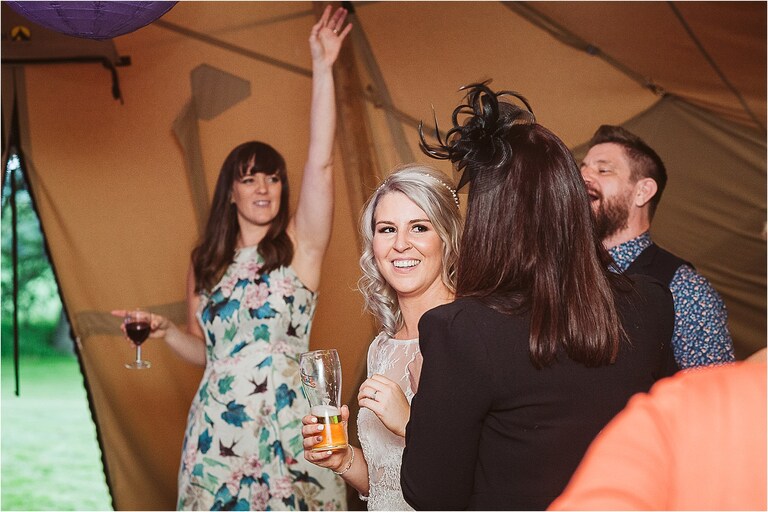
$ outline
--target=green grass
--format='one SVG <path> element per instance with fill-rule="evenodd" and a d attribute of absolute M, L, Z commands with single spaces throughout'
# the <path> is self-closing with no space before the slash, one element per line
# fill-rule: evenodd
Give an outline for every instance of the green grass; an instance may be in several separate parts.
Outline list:
<path fill-rule="evenodd" d="M 50 341 L 56 328 L 56 322 L 46 322 L 26 323 L 19 324 L 20 351 L 24 356 L 37 358 L 52 357 L 63 355 L 50 345 Z M 7 317 L 3 317 L 0 327 L 0 349 L 3 359 L 12 360 L 13 354 L 13 337 L 12 320 Z"/>
<path fill-rule="evenodd" d="M 0 510 L 111 510 L 112 506 L 101 464 L 101 457 L 82 379 L 76 359 L 72 356 L 42 357 L 22 357 L 20 368 L 20 397 L 14 396 L 14 376 L 12 359 L 4 356 L 1 361 L 0 442 Z"/>

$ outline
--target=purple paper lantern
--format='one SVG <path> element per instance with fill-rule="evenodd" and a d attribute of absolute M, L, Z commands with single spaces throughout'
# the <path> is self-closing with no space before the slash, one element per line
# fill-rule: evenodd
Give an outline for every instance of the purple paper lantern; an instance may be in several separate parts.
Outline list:
<path fill-rule="evenodd" d="M 178 3 L 174 1 L 89 1 L 6 1 L 5 3 L 20 15 L 48 29 L 71 36 L 92 39 L 108 39 L 132 32 L 156 20 Z"/>

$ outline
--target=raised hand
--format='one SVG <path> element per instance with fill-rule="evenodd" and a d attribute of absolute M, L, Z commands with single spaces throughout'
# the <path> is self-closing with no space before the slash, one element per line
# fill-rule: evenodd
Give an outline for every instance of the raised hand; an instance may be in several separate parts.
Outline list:
<path fill-rule="evenodd" d="M 313 26 L 309 38 L 311 53 L 313 61 L 313 66 L 322 65 L 329 67 L 333 65 L 338 56 L 341 45 L 343 41 L 352 28 L 351 24 L 344 25 L 347 14 L 347 10 L 340 7 L 331 17 L 331 6 L 329 5 L 325 10 L 319 21 Z"/>
<path fill-rule="evenodd" d="M 397 383 L 379 374 L 375 374 L 362 383 L 358 395 L 358 400 L 360 407 L 365 407 L 371 410 L 382 422 L 388 430 L 401 437 L 405 437 L 405 429 L 410 417 L 410 406 L 404 393 Z"/>

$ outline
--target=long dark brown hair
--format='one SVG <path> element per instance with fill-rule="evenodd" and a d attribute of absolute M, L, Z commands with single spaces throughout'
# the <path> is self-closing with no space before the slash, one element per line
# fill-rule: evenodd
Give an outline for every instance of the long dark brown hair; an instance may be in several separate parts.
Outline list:
<path fill-rule="evenodd" d="M 192 253 L 192 263 L 195 275 L 195 291 L 199 293 L 209 291 L 220 279 L 226 269 L 233 260 L 239 231 L 236 205 L 232 203 L 232 190 L 235 179 L 259 173 L 279 176 L 282 186 L 279 209 L 264 238 L 259 242 L 258 251 L 264 259 L 263 274 L 292 262 L 294 247 L 286 231 L 289 221 L 289 188 L 284 158 L 271 146 L 262 142 L 252 141 L 237 146 L 229 153 L 222 166 L 217 182 L 206 228 L 202 239 Z"/>
<path fill-rule="evenodd" d="M 457 297 L 477 297 L 491 307 L 506 314 L 530 313 L 529 349 L 532 362 L 538 367 L 548 366 L 555 358 L 560 344 L 572 359 L 589 366 L 597 366 L 615 361 L 620 341 L 624 336 L 613 292 L 627 280 L 609 270 L 612 260 L 595 233 L 588 196 L 578 168 L 569 150 L 557 136 L 536 122 L 528 102 L 520 95 L 511 91 L 493 92 L 484 83 L 468 86 L 467 103 L 454 110 L 452 127 L 444 143 L 438 135 L 438 145 L 430 145 L 421 137 L 422 148 L 432 157 L 451 160 L 463 172 L 462 181 L 471 183 L 457 274 Z M 526 105 L 524 109 L 512 103 L 499 101 L 499 96 L 515 96 Z"/>

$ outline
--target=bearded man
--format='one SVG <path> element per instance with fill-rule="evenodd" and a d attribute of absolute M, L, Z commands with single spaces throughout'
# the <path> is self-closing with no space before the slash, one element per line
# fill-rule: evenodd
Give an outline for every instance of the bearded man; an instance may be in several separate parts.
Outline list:
<path fill-rule="evenodd" d="M 696 271 L 693 265 L 656 245 L 650 237 L 651 223 L 667 181 L 666 168 L 656 152 L 635 135 L 619 126 L 602 125 L 589 142 L 589 150 L 580 167 L 590 199 L 599 235 L 619 268 L 627 274 L 643 274 L 650 275 L 665 283 L 673 294 L 675 313 L 675 327 L 672 341 L 676 360 L 680 369 L 729 362 L 734 360 L 733 344 L 727 325 L 727 314 L 724 302 L 706 278 Z"/>

